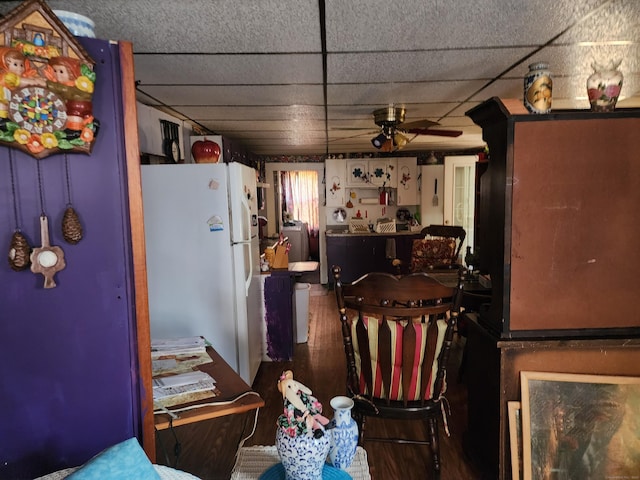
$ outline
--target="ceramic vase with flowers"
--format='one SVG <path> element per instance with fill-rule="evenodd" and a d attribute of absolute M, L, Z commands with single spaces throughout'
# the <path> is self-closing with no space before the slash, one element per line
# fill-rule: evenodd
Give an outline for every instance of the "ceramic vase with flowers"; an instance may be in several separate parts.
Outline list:
<path fill-rule="evenodd" d="M 293 373 L 289 370 L 281 374 L 278 384 L 278 390 L 283 394 L 284 410 L 277 420 L 276 448 L 285 471 L 285 480 L 322 480 L 324 466 L 330 447 L 330 433 L 324 429 L 330 421 L 322 415 L 322 405 L 313 395 L 309 388 L 293 379 Z"/>
<path fill-rule="evenodd" d="M 588 95 L 592 111 L 601 112 L 608 112 L 614 110 L 623 85 L 623 75 L 618 69 L 622 60 L 614 60 L 608 64 L 602 65 L 595 62 L 591 65 L 595 72 L 587 78 L 587 84 Z"/>

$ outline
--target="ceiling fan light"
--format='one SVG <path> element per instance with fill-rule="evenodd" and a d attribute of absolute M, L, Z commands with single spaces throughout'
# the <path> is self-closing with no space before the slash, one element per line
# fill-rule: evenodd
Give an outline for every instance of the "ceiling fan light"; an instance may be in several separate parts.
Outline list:
<path fill-rule="evenodd" d="M 394 150 L 394 146 L 393 142 L 391 138 L 389 138 L 383 143 L 380 149 L 382 152 L 386 152 L 388 153 L 393 151 Z"/>
<path fill-rule="evenodd" d="M 400 133 L 396 132 L 393 137 L 393 143 L 397 148 L 401 148 L 405 146 L 408 142 L 408 138 Z"/>
<path fill-rule="evenodd" d="M 372 144 L 375 148 L 380 149 L 387 140 L 387 138 L 385 134 L 384 133 L 380 133 L 380 134 L 373 138 L 371 141 Z"/>

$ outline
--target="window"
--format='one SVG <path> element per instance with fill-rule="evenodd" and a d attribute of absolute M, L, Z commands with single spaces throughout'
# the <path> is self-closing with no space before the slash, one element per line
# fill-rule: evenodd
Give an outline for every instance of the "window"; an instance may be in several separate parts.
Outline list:
<path fill-rule="evenodd" d="M 316 171 L 281 171 L 280 177 L 282 200 L 281 204 L 282 212 L 281 217 L 283 221 L 292 220 L 298 220 L 302 222 L 306 222 L 310 231 L 318 231 L 319 225 L 318 175 Z"/>

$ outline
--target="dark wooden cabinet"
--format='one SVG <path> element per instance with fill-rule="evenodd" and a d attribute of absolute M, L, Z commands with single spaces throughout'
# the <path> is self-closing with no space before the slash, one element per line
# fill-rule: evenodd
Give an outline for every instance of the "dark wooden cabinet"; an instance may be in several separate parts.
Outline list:
<path fill-rule="evenodd" d="M 343 278 L 354 278 L 355 265 L 348 261 L 347 249 L 348 239 L 346 236 L 326 236 L 326 248 L 328 272 L 328 282 L 333 284 L 332 270 L 333 266 L 340 266 Z"/>
<path fill-rule="evenodd" d="M 491 274 L 492 294 L 490 309 L 469 323 L 467 342 L 468 429 L 466 437 L 467 452 L 502 480 L 511 478 L 507 402 L 521 400 L 520 371 L 640 376 L 640 317 L 634 314 L 640 305 L 636 282 L 640 253 L 636 246 L 640 230 L 637 209 L 640 204 L 640 162 L 636 159 L 640 146 L 640 109 L 622 109 L 607 113 L 584 111 L 560 111 L 545 115 L 528 115 L 518 100 L 503 101 L 494 97 L 466 113 L 482 128 L 489 147 L 490 157 L 486 172 L 479 177 L 476 219 L 479 224 L 476 246 L 480 253 L 481 268 Z"/>
<path fill-rule="evenodd" d="M 468 389 L 468 429 L 465 437 L 467 454 L 493 476 L 487 478 L 511 479 L 511 467 L 509 439 L 508 401 L 521 401 L 520 371 L 532 371 L 640 377 L 640 338 L 519 339 L 515 340 L 499 340 L 476 321 L 468 323 L 467 351 L 468 359 L 465 379 Z"/>
<path fill-rule="evenodd" d="M 404 234 L 396 235 L 374 234 L 367 235 L 346 234 L 342 235 L 327 235 L 326 241 L 327 249 L 327 257 L 329 269 L 329 282 L 332 283 L 332 277 L 331 270 L 332 266 L 337 265 L 341 267 L 341 277 L 343 282 L 352 282 L 368 272 L 376 271 L 381 272 L 396 273 L 397 269 L 392 263 L 392 259 L 399 259 L 402 263 L 403 267 L 408 269 L 410 262 L 412 243 L 414 239 L 420 238 L 420 234 Z"/>
<path fill-rule="evenodd" d="M 640 164 L 637 153 L 640 149 L 640 109 L 622 109 L 607 114 L 587 111 L 565 111 L 544 115 L 525 114 L 520 102 L 491 99 L 466 113 L 483 129 L 483 137 L 489 145 L 490 159 L 487 170 L 480 178 L 479 231 L 477 246 L 481 253 L 482 267 L 487 268 L 492 280 L 493 296 L 489 314 L 479 320 L 501 337 L 559 336 L 625 335 L 640 329 L 640 316 L 627 314 L 640 308 L 640 297 L 637 293 L 636 281 L 640 255 L 637 243 L 640 232 L 637 210 L 640 203 Z"/>
<path fill-rule="evenodd" d="M 482 198 L 482 176 L 486 173 L 489 163 L 483 156 L 483 160 L 476 163 L 475 180 L 475 192 L 474 225 L 474 244 L 472 248 L 474 253 L 478 254 L 479 262 L 475 267 L 483 274 L 487 274 L 487 268 L 483 265 L 481 252 L 478 248 L 478 243 L 477 239 L 483 235 L 483 231 L 484 223 L 480 221 L 479 213 L 483 211 Z"/>

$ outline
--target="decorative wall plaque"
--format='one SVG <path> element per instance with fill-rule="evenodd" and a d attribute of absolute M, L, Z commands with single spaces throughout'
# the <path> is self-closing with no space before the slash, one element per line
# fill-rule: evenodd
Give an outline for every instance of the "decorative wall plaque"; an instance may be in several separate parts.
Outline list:
<path fill-rule="evenodd" d="M 99 125 L 92 112 L 92 99 L 96 77 L 94 70 L 95 63 L 66 27 L 42 0 L 27 0 L 4 17 L 0 23 L 0 144 L 19 149 L 39 159 L 60 152 L 77 152 L 90 153 Z"/>

